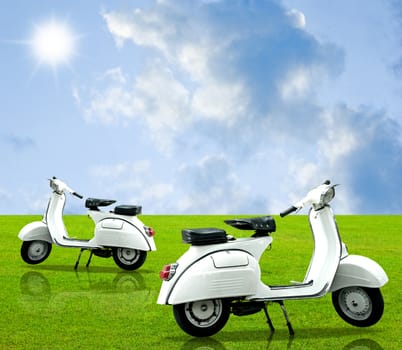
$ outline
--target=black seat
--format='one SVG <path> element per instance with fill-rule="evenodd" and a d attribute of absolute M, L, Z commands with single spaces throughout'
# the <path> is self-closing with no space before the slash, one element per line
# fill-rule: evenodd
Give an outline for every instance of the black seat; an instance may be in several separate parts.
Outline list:
<path fill-rule="evenodd" d="M 230 225 L 238 229 L 247 230 L 254 230 L 257 232 L 265 233 L 272 232 L 276 232 L 276 224 L 274 218 L 270 216 L 263 216 L 265 217 L 247 218 L 233 219 L 229 220 L 225 220 L 225 223 Z"/>
<path fill-rule="evenodd" d="M 85 207 L 90 209 L 91 210 L 99 210 L 98 206 L 99 207 L 108 206 L 116 202 L 116 200 L 105 199 L 93 198 L 87 198 L 85 203 Z"/>
<path fill-rule="evenodd" d="M 223 243 L 227 242 L 227 235 L 225 231 L 217 228 L 197 228 L 193 229 L 182 229 L 182 239 L 184 243 L 195 245 L 205 245 Z"/>
<path fill-rule="evenodd" d="M 114 212 L 116 214 L 130 216 L 135 216 L 141 214 L 142 210 L 142 208 L 141 206 L 131 205 L 120 205 L 115 207 Z"/>

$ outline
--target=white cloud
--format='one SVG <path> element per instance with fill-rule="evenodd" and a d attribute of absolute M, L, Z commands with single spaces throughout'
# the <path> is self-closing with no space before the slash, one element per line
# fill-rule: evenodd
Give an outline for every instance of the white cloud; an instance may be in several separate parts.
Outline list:
<path fill-rule="evenodd" d="M 293 25 L 297 28 L 302 29 L 304 29 L 306 25 L 306 20 L 305 16 L 302 12 L 298 10 L 293 8 L 286 12 L 286 14 L 290 17 L 292 24 Z"/>
<path fill-rule="evenodd" d="M 216 46 L 210 45 L 206 45 L 198 42 L 196 43 L 186 43 L 178 49 L 177 58 L 179 63 L 182 68 L 190 74 L 191 78 L 195 81 L 202 81 L 207 78 L 211 78 L 209 70 L 209 62 L 213 55 L 214 51 L 216 51 Z"/>
<path fill-rule="evenodd" d="M 111 86 L 102 91 L 92 91 L 92 99 L 89 105 L 85 110 L 85 114 L 88 121 L 100 121 L 107 124 L 114 123 L 125 122 L 125 119 L 130 119 L 136 116 L 143 106 L 143 102 L 139 99 L 133 98 L 132 94 L 123 87 L 119 86 Z"/>
<path fill-rule="evenodd" d="M 208 119 L 215 119 L 219 121 L 225 121 L 230 125 L 239 117 L 243 115 L 247 110 L 248 99 L 245 87 L 240 83 L 233 82 L 231 83 L 225 83 L 217 82 L 206 85 L 200 88 L 195 91 L 192 101 L 192 112 L 197 115 L 198 114 Z"/>
<path fill-rule="evenodd" d="M 291 159 L 288 164 L 289 169 L 289 173 L 293 175 L 297 188 L 301 188 L 306 189 L 317 181 L 316 177 L 319 169 L 317 163 L 315 163 L 301 159 Z"/>
<path fill-rule="evenodd" d="M 110 69 L 108 69 L 103 75 L 104 80 L 109 78 L 112 81 L 121 84 L 125 84 L 127 83 L 127 79 L 124 73 L 123 72 L 121 67 L 115 67 Z"/>
<path fill-rule="evenodd" d="M 242 186 L 238 177 L 232 169 L 230 160 L 224 155 L 206 156 L 197 162 L 185 165 L 180 168 L 179 175 L 182 180 L 180 195 L 177 205 L 177 211 L 187 213 L 209 213 L 214 214 L 232 212 L 238 212 L 245 202 L 247 195 L 246 186 Z"/>
<path fill-rule="evenodd" d="M 106 195 L 113 195 L 121 203 L 142 205 L 148 212 L 145 209 L 144 213 L 149 213 L 150 208 L 155 212 L 164 213 L 164 208 L 163 203 L 168 202 L 170 197 L 174 191 L 174 187 L 172 183 L 167 182 L 163 182 L 155 176 L 154 167 L 150 160 L 138 160 L 140 161 L 130 162 L 129 161 L 112 164 L 104 164 L 92 166 L 90 174 L 94 181 L 104 193 L 106 189 Z M 104 189 L 105 180 L 109 183 L 108 187 Z"/>
<path fill-rule="evenodd" d="M 347 186 L 359 176 L 354 168 L 359 169 L 369 161 L 359 157 L 359 151 L 367 158 L 379 142 L 373 128 L 387 125 L 384 121 L 365 123 L 366 112 L 331 105 L 321 106 L 316 98 L 322 85 L 343 72 L 344 52 L 333 44 L 318 40 L 305 30 L 306 20 L 303 13 L 295 9 L 287 10 L 274 2 L 265 2 L 258 6 L 241 2 L 235 4 L 223 1 L 157 1 L 144 8 L 128 13 L 109 12 L 102 15 L 119 48 L 130 42 L 146 61 L 134 77 L 127 67 L 112 68 L 104 73 L 102 82 L 85 99 L 81 91 L 74 93 L 79 98 L 89 120 L 128 125 L 141 125 L 139 132 L 150 136 L 159 150 L 163 165 L 155 164 L 158 174 L 149 177 L 148 172 L 133 168 L 133 163 L 115 164 L 113 172 L 119 176 L 119 182 L 146 200 L 146 187 L 149 196 L 157 199 L 158 210 L 164 209 L 181 212 L 226 212 L 270 209 L 279 212 L 281 203 L 291 204 L 290 199 L 298 198 L 311 188 L 327 178 L 346 185 L 338 197 L 343 212 L 358 210 L 358 200 L 345 200 L 342 194 L 355 195 Z M 220 15 L 227 7 L 231 8 L 224 17 Z M 264 154 L 265 159 L 258 159 L 255 154 Z M 164 171 L 168 163 L 169 177 Z M 389 141 L 387 148 L 395 149 Z M 379 173 L 373 170 L 373 179 Z"/>
<path fill-rule="evenodd" d="M 290 71 L 289 71 L 283 81 L 281 82 L 279 87 L 281 95 L 284 100 L 288 100 L 305 98 L 309 93 L 311 89 L 312 78 L 311 71 L 303 67 L 299 67 Z"/>
<path fill-rule="evenodd" d="M 190 93 L 184 85 L 176 79 L 170 69 L 156 62 L 153 66 L 139 74 L 134 82 L 130 83 L 120 68 L 106 71 L 102 77 L 102 81 L 105 86 L 93 88 L 90 93 L 90 101 L 85 110 L 85 115 L 88 121 L 99 121 L 106 124 L 114 123 L 126 125 L 130 120 L 138 119 L 144 120 L 151 131 L 150 135 L 162 151 L 170 151 L 172 132 L 183 129 L 188 124 Z"/>
<path fill-rule="evenodd" d="M 165 130 L 181 128 L 187 122 L 188 118 L 189 92 L 187 88 L 178 80 L 174 76 L 170 69 L 156 65 L 137 79 L 135 86 L 135 93 L 142 101 L 146 101 L 144 111 L 148 123 L 153 130 Z"/>
<path fill-rule="evenodd" d="M 136 44 L 142 46 L 142 45 L 156 48 L 166 53 L 168 52 L 167 39 L 175 34 L 176 30 L 172 22 L 166 22 L 163 17 L 163 16 L 156 12 L 147 11 L 137 8 L 131 14 L 115 13 L 117 12 L 104 13 L 103 16 L 109 30 L 114 35 L 117 47 L 123 47 L 125 40 L 131 40 Z"/>
<path fill-rule="evenodd" d="M 347 119 L 348 115 L 343 115 L 338 112 L 326 111 L 321 115 L 324 122 L 324 128 L 322 134 L 322 138 L 319 140 L 318 145 L 321 153 L 327 160 L 328 164 L 332 165 L 337 164 L 354 151 L 355 151 L 361 141 L 358 134 L 360 131 L 355 129 L 353 125 L 350 125 Z"/>

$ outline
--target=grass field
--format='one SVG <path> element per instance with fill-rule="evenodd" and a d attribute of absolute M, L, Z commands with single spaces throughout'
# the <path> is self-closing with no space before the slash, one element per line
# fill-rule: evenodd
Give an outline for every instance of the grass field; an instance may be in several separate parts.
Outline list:
<path fill-rule="evenodd" d="M 315 349 L 400 349 L 402 345 L 402 274 L 401 270 L 402 216 L 338 216 L 337 221 L 343 239 L 352 254 L 366 255 L 381 264 L 386 271 L 390 280 L 382 290 L 385 303 L 384 316 L 378 324 L 369 328 L 357 328 L 347 324 L 336 314 L 329 295 L 319 299 L 303 301 L 290 301 L 286 304 L 296 335 L 291 340 L 278 305 L 270 305 L 270 313 L 277 331 L 271 337 L 262 313 L 244 317 L 231 316 L 224 329 L 211 338 L 195 339 L 184 333 L 176 324 L 170 306 L 157 305 L 156 301 L 161 283 L 158 274 L 164 264 L 174 262 L 188 247 L 181 242 L 181 227 L 221 227 L 237 237 L 248 236 L 248 231 L 237 231 L 223 223 L 224 219 L 237 216 L 150 216 L 144 215 L 140 218 L 145 224 L 154 227 L 157 234 L 155 238 L 158 251 L 149 253 L 144 266 L 137 271 L 128 273 L 119 269 L 112 260 L 94 257 L 89 269 L 85 269 L 86 255 L 82 257 L 82 263 L 76 273 L 73 268 L 79 250 L 54 247 L 49 258 L 40 265 L 26 265 L 20 257 L 21 242 L 17 237 L 20 228 L 30 221 L 41 220 L 41 216 L 0 216 L 0 239 L 2 250 L 0 257 L 0 349 L 133 349 L 141 347 L 145 349 Z M 261 261 L 263 280 L 272 284 L 285 284 L 292 280 L 302 280 L 310 258 L 313 247 L 306 216 L 290 216 L 285 219 L 276 218 L 277 224 L 272 250 L 264 254 Z M 92 222 L 85 216 L 66 216 L 65 222 L 71 236 L 89 238 L 93 229 Z"/>

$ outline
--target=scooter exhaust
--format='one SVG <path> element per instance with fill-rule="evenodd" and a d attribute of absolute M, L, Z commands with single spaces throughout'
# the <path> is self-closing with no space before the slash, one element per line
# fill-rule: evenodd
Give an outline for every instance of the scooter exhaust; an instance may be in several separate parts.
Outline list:
<path fill-rule="evenodd" d="M 264 309 L 265 303 L 263 302 L 255 301 L 245 302 L 238 302 L 232 303 L 231 307 L 232 305 L 231 311 L 234 315 L 239 316 L 245 316 L 254 314 L 259 312 Z"/>

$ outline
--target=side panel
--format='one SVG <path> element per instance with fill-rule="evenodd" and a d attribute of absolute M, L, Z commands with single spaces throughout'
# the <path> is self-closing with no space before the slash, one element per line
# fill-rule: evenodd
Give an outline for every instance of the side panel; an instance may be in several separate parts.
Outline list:
<path fill-rule="evenodd" d="M 18 235 L 18 239 L 19 237 L 22 241 L 26 241 L 39 240 L 46 241 L 50 243 L 53 243 L 52 239 L 49 232 L 47 225 L 43 222 L 37 221 L 38 222 L 33 222 L 28 224 L 21 229 Z"/>
<path fill-rule="evenodd" d="M 260 271 L 257 261 L 250 255 L 245 252 L 237 251 L 221 251 L 206 256 L 194 263 L 188 268 L 176 279 L 168 282 L 164 281 L 165 286 L 162 286 L 161 293 L 158 303 L 166 304 L 179 304 L 192 301 L 208 299 L 235 297 L 242 297 L 255 294 L 260 275 Z"/>
<path fill-rule="evenodd" d="M 330 289 L 331 293 L 332 292 L 345 287 L 352 286 L 359 286 L 373 288 L 380 288 L 388 282 L 388 278 L 385 272 L 379 264 L 367 257 L 355 255 L 350 255 L 341 260 Z"/>
<path fill-rule="evenodd" d="M 100 221 L 96 224 L 95 234 L 96 232 L 95 239 L 97 244 L 106 247 L 121 247 L 141 250 L 145 251 L 156 250 L 156 248 L 153 237 L 148 237 L 144 229 L 144 225 L 134 225 L 134 223 L 117 218 L 107 218 Z"/>

